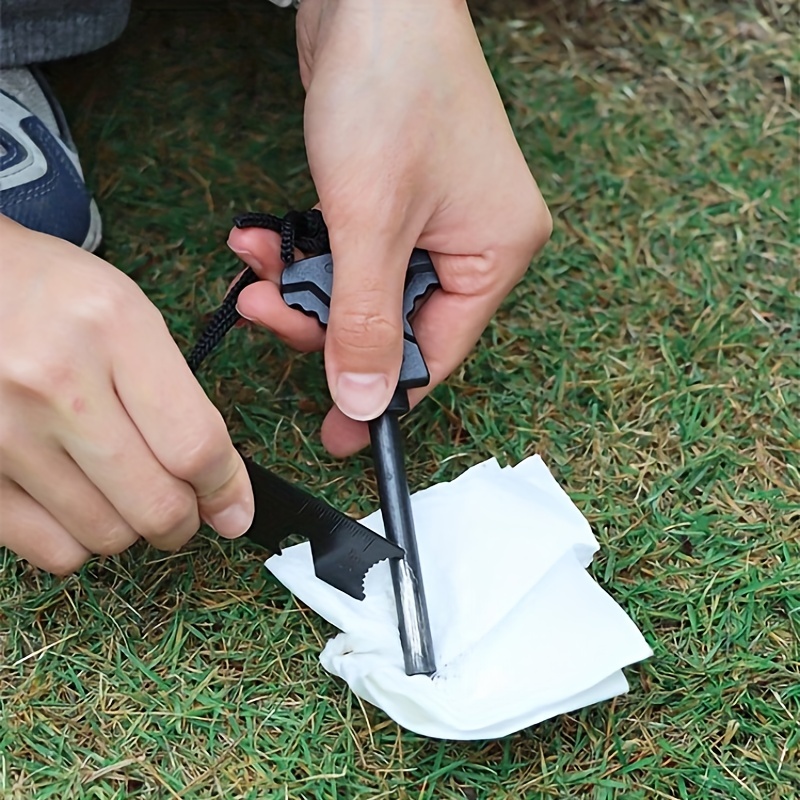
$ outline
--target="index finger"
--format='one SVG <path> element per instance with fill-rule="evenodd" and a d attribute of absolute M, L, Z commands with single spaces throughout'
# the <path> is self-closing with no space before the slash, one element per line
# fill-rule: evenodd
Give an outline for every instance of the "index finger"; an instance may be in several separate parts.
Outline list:
<path fill-rule="evenodd" d="M 255 511 L 252 487 L 243 462 L 233 445 L 222 417 L 200 386 L 170 334 L 162 317 L 154 306 L 144 312 L 150 315 L 134 332 L 134 336 L 119 337 L 122 346 L 112 350 L 112 374 L 115 388 L 123 406 L 155 456 L 169 473 L 191 485 L 197 496 L 200 516 L 221 535 L 231 537 L 242 535 L 250 526 Z"/>

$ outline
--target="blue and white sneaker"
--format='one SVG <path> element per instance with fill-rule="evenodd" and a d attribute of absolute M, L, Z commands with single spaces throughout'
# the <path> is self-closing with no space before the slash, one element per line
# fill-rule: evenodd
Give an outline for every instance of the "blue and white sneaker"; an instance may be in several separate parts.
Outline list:
<path fill-rule="evenodd" d="M 95 202 L 86 186 L 77 152 L 62 111 L 45 80 L 36 69 L 17 68 L 0 70 L 0 213 L 29 228 L 65 239 L 91 252 L 99 248 L 102 237 L 101 219 Z"/>

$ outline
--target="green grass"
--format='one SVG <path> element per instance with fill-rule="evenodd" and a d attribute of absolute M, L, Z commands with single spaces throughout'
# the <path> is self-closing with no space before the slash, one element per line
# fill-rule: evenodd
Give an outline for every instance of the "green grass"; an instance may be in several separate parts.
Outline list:
<path fill-rule="evenodd" d="M 800 797 L 800 194 L 798 185 L 799 10 L 793 2 L 621 2 L 529 3 L 501 0 L 476 5 L 482 39 L 525 153 L 555 215 L 555 236 L 463 367 L 407 420 L 409 477 L 414 488 L 451 477 L 490 455 L 512 462 L 539 451 L 591 522 L 603 547 L 592 573 L 634 618 L 655 650 L 654 658 L 629 670 L 630 695 L 552 720 L 496 742 L 436 742 L 402 731 L 381 712 L 363 705 L 318 666 L 317 654 L 331 630 L 268 576 L 255 549 L 202 534 L 175 556 L 140 547 L 60 581 L 0 555 L 0 798 L 290 798 L 294 800 L 496 800 L 529 798 L 783 800 Z M 102 52 L 49 68 L 63 96 L 106 220 L 109 259 L 134 276 L 162 310 L 184 350 L 221 297 L 237 265 L 223 247 L 232 213 L 245 209 L 281 210 L 313 201 L 301 135 L 302 93 L 295 75 L 291 16 L 261 2 L 201 3 L 191 18 L 155 1 L 139 6 L 122 41 Z M 201 376 L 236 438 L 285 476 L 304 483 L 352 513 L 374 508 L 377 495 L 368 453 L 337 463 L 322 450 L 315 433 L 328 402 L 319 357 L 293 355 L 266 334 L 238 329 Z"/>

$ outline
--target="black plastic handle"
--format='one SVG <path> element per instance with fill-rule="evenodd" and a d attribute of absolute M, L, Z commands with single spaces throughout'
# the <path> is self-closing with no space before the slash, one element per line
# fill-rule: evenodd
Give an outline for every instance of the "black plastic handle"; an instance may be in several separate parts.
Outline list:
<path fill-rule="evenodd" d="M 411 320 L 415 312 L 432 291 L 441 285 L 429 255 L 425 250 L 415 248 L 410 258 L 406 277 L 403 301 L 403 323 L 404 329 L 403 360 L 397 388 L 408 389 L 425 386 L 430 382 L 430 375 L 411 325 Z M 333 286 L 333 260 L 330 253 L 297 261 L 284 269 L 281 280 L 281 293 L 287 305 L 314 316 L 324 325 L 328 325 L 330 302 Z"/>

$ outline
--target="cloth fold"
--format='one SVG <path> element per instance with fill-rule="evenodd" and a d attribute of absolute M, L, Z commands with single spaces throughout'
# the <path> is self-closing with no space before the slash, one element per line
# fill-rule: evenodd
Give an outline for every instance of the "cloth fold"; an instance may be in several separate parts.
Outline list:
<path fill-rule="evenodd" d="M 266 567 L 299 598 L 342 632 L 327 643 L 319 658 L 325 669 L 345 680 L 359 697 L 379 707 L 402 726 L 426 736 L 448 739 L 483 739 L 501 737 L 561 713 L 605 700 L 629 690 L 621 668 L 653 654 L 630 618 L 585 570 L 599 546 L 585 518 L 552 476 L 540 457 L 534 455 L 516 466 L 503 468 L 493 459 L 473 467 L 452 482 L 434 485 L 411 496 L 437 665 L 435 676 L 405 676 L 389 567 L 385 561 L 372 568 L 365 579 L 366 600 L 358 602 L 315 578 L 309 543 L 298 544 L 267 560 Z M 379 511 L 361 521 L 374 531 L 384 533 Z"/>

